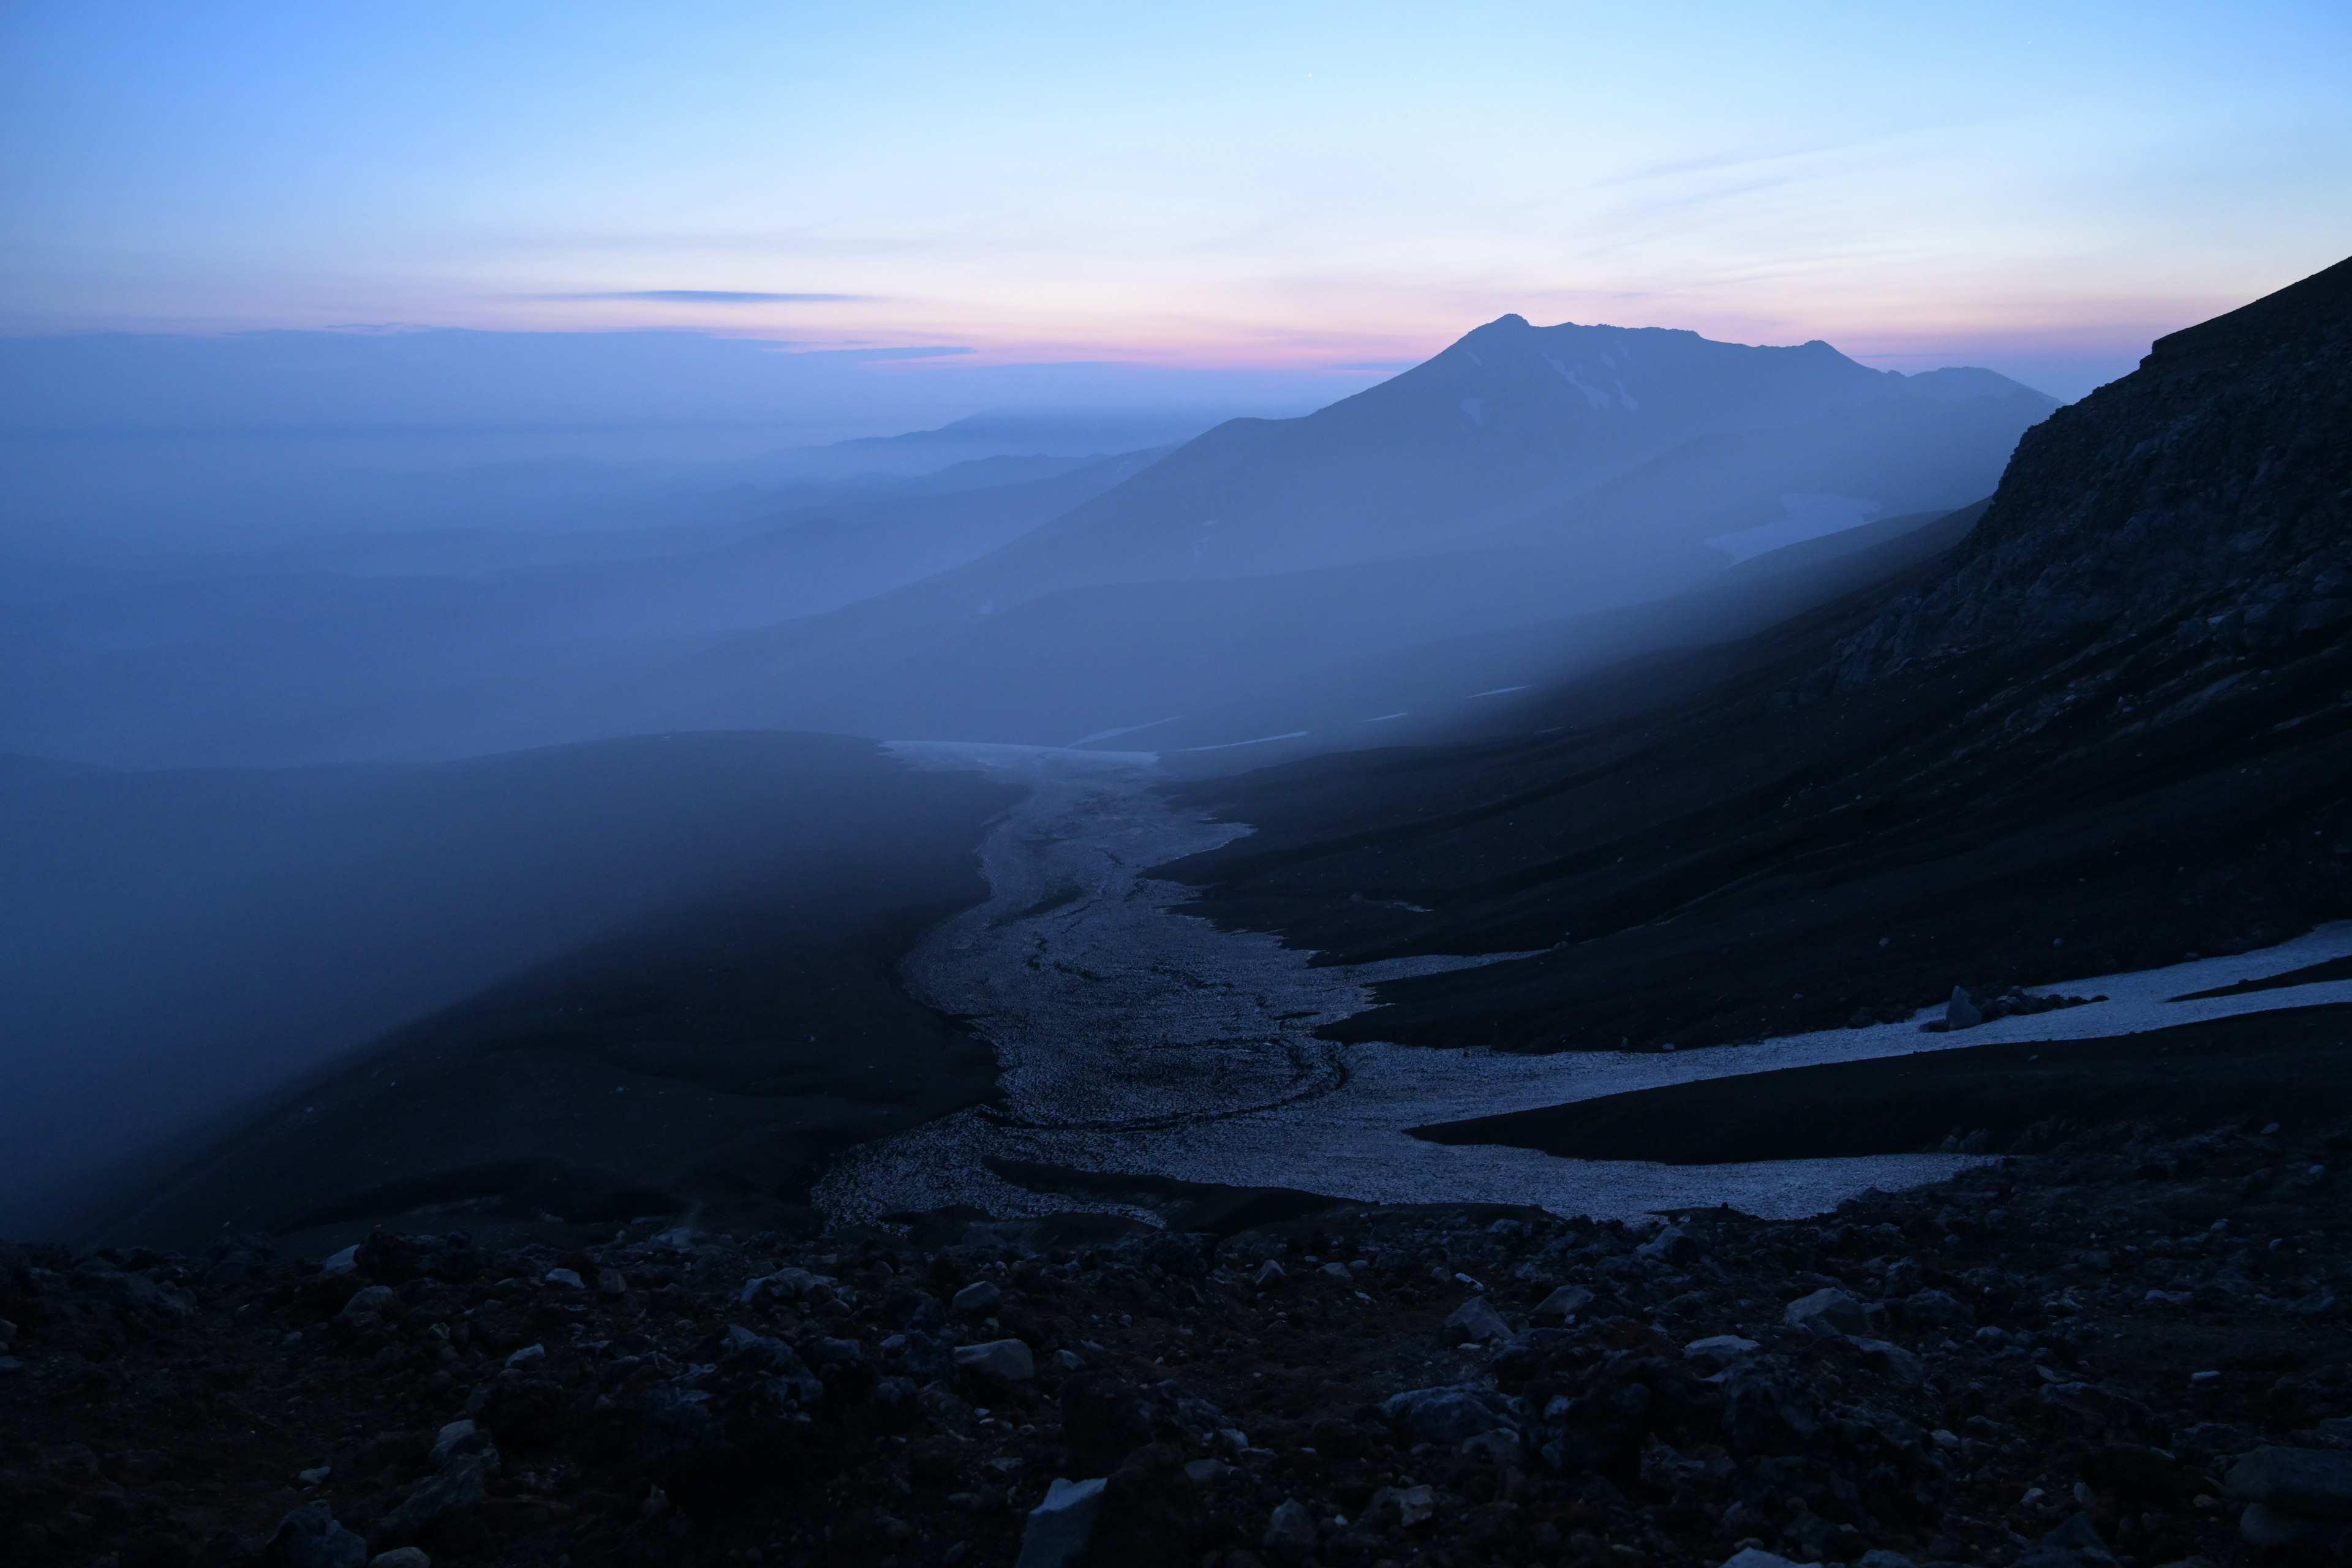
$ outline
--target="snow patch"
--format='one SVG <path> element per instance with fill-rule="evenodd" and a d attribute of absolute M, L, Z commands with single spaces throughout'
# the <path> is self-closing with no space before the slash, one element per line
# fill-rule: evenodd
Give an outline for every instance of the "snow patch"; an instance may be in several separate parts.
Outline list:
<path fill-rule="evenodd" d="M 1204 752 L 1262 744 L 1307 737 L 1311 732 L 1301 731 L 1260 737 L 1243 741 L 1182 748 L 1178 750 L 1190 752 Z"/>
<path fill-rule="evenodd" d="M 1081 748 L 1101 741 L 1138 732 L 1175 721 L 1182 715 L 1177 715 L 1141 724 L 1101 730 L 1067 742 L 1067 748 Z"/>
<path fill-rule="evenodd" d="M 1621 376 L 1617 374 L 1613 359 L 1604 355 L 1601 364 L 1605 367 L 1605 386 L 1603 372 L 1586 364 L 1566 365 L 1548 352 L 1541 355 L 1561 378 L 1580 393 L 1593 410 L 1599 413 L 1620 407 L 1628 412 L 1638 411 L 1639 402 L 1624 386 Z M 1592 379 L 1587 380 L 1587 370 L 1593 370 Z"/>

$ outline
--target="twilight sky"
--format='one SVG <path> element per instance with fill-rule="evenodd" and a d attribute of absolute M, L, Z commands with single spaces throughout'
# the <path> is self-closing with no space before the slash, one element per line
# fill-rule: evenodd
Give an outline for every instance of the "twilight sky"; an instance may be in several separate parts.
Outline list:
<path fill-rule="evenodd" d="M 677 326 L 825 347 L 960 344 L 985 362 L 1088 359 L 1306 370 L 1416 360 L 1494 315 L 1677 326 L 1754 342 L 1825 339 L 1891 369 L 1984 363 L 2069 397 L 2129 367 L 2149 338 L 2308 274 L 2352 248 L 2352 5 L 2314 4 L 1623 5 L 605 4 L 162 5 L 22 0 L 0 16 L 0 333 L 394 323 L 532 329 Z"/>

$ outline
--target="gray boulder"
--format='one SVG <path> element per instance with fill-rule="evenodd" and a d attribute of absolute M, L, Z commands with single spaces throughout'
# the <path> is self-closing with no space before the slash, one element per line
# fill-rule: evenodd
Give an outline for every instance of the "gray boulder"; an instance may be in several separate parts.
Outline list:
<path fill-rule="evenodd" d="M 1892 1342 L 1874 1339 L 1856 1337 L 1853 1342 L 1867 1363 L 1881 1372 L 1899 1386 L 1912 1389 L 1920 1386 L 1926 1379 L 1926 1368 L 1918 1357 L 1906 1349 Z"/>
<path fill-rule="evenodd" d="M 335 1521 L 326 1502 L 313 1502 L 300 1506 L 287 1514 L 264 1545 L 258 1559 L 265 1568 L 365 1568 L 369 1554 L 364 1541 Z"/>
<path fill-rule="evenodd" d="M 2352 1452 L 2268 1447 L 2256 1449 L 2230 1468 L 2224 1486 L 2232 1498 L 2275 1511 L 2312 1521 L 2352 1521 Z"/>
<path fill-rule="evenodd" d="M 953 1351 L 956 1367 L 985 1378 L 1005 1383 L 1028 1381 L 1035 1375 L 1034 1356 L 1027 1343 L 1013 1337 L 958 1347 Z"/>
<path fill-rule="evenodd" d="M 1972 1027 L 1983 1022 L 1983 1012 L 1974 997 L 1963 988 L 1956 985 L 1946 1005 L 1944 1021 L 1948 1031 Z"/>
<path fill-rule="evenodd" d="M 1480 1296 L 1467 1300 L 1444 1321 L 1444 1327 L 1459 1332 L 1471 1339 L 1488 1342 L 1510 1338 L 1512 1331 L 1508 1324 L 1484 1297 Z"/>
<path fill-rule="evenodd" d="M 1564 1321 L 1583 1310 L 1594 1299 L 1592 1290 L 1580 1286 L 1565 1285 L 1555 1289 L 1535 1308 L 1532 1316 L 1538 1319 L 1557 1319 Z"/>
<path fill-rule="evenodd" d="M 1693 1341 L 1683 1348 L 1686 1359 L 1711 1366 L 1721 1367 L 1759 1350 L 1759 1342 L 1738 1335 L 1723 1334 Z"/>
<path fill-rule="evenodd" d="M 345 1303 L 341 1315 L 354 1320 L 380 1315 L 398 1301 L 397 1294 L 390 1286 L 372 1285 L 358 1290 Z"/>
<path fill-rule="evenodd" d="M 462 1456 L 452 1458 L 440 1472 L 423 1480 L 382 1520 L 381 1534 L 389 1542 L 406 1543 L 420 1540 L 442 1520 L 478 1505 L 487 1495 L 483 1465 L 478 1459 Z"/>
<path fill-rule="evenodd" d="M 1681 1227 L 1670 1225 L 1659 1230 L 1654 1237 L 1634 1247 L 1634 1257 L 1641 1261 L 1666 1262 L 1691 1249 L 1687 1235 Z"/>
<path fill-rule="evenodd" d="M 1317 1548 L 1318 1533 L 1313 1516 L 1307 1507 L 1295 1499 L 1287 1499 L 1274 1510 L 1263 1542 L 1265 1548 L 1281 1557 L 1297 1559 L 1312 1556 Z"/>
<path fill-rule="evenodd" d="M 1405 1426 L 1415 1439 L 1454 1447 L 1483 1432 L 1517 1428 L 1510 1404 L 1504 1395 L 1474 1386 L 1454 1384 L 1406 1391 L 1385 1400 L 1380 1409 L 1384 1417 Z"/>
<path fill-rule="evenodd" d="M 971 1318 L 983 1318 L 993 1313 L 1003 1300 L 1003 1291 L 993 1282 L 982 1280 L 964 1287 L 954 1295 L 951 1301 L 951 1309 L 957 1315 Z"/>
<path fill-rule="evenodd" d="M 1843 1291 L 1825 1287 L 1790 1303 L 1784 1311 L 1783 1321 L 1787 1325 L 1820 1332 L 1861 1333 L 1868 1325 L 1862 1306 Z"/>
<path fill-rule="evenodd" d="M 2269 1552 L 2295 1547 L 2332 1545 L 2343 1538 L 2347 1527 L 2343 1521 L 2311 1519 L 2258 1503 L 2248 1504 L 2240 1518 L 2240 1534 L 2248 1543 Z"/>
<path fill-rule="evenodd" d="M 1090 1543 L 1101 1512 L 1106 1479 L 1097 1478 L 1076 1482 L 1057 1477 L 1051 1483 L 1046 1498 L 1028 1514 L 1016 1568 L 1066 1568 L 1083 1556 Z"/>
<path fill-rule="evenodd" d="M 479 1461 L 486 1470 L 495 1471 L 499 1467 L 500 1458 L 488 1433 L 483 1430 L 471 1419 L 460 1419 L 445 1425 L 437 1433 L 428 1457 L 428 1465 L 436 1471 L 445 1468 L 454 1459 L 469 1458 Z"/>

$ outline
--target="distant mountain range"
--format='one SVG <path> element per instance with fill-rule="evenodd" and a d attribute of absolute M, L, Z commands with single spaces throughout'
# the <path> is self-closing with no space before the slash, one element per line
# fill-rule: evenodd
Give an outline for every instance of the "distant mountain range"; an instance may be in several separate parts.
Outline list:
<path fill-rule="evenodd" d="M 1455 638 L 1687 593 L 1710 584 L 1738 554 L 1706 541 L 1765 530 L 1825 507 L 1843 521 L 1948 511 L 1989 493 L 2019 435 L 2057 405 L 1991 372 L 1951 370 L 1910 378 L 1870 370 L 1818 343 L 1776 350 L 1713 342 L 1687 332 L 1571 326 L 1540 329 L 1507 316 L 1394 380 L 1297 421 L 1231 421 L 1049 523 L 971 563 L 828 616 L 744 635 L 646 674 L 631 722 L 772 725 L 1054 744 L 1107 733 L 1127 744 L 1221 744 L 1253 738 L 1198 720 L 1317 671 Z M 1361 743 L 1354 726 L 1403 700 L 1369 691 L 1374 714 L 1307 705 L 1266 719 L 1312 749 Z M 1519 681 L 1556 679 L 1570 670 L 1534 663 L 1514 672 Z M 1183 742 L 1151 727 L 1190 719 Z"/>
<path fill-rule="evenodd" d="M 1947 370 L 1910 377 L 1864 368 L 1822 343 L 1759 349 L 1665 330 L 1532 325 L 1507 315 L 1392 380 L 1299 419 L 1232 419 L 1173 448 L 1095 459 L 1053 453 L 1147 428 L 1132 421 L 1077 429 L 981 420 L 744 467 L 744 479 L 887 487 L 751 519 L 738 498 L 726 522 L 547 535 L 526 551 L 495 533 L 405 534 L 304 546 L 255 565 L 148 566 L 131 582 L 72 582 L 22 606 L 0 649 L 0 747 L 133 765 L 434 758 L 658 730 L 769 728 L 899 737 L 1223 747 L 1276 733 L 1311 750 L 1365 743 L 1370 719 L 1442 731 L 1483 687 L 1547 682 L 1637 647 L 1758 623 L 1664 607 L 1770 546 L 1870 521 L 1944 513 L 1988 494 L 2018 437 L 2055 404 L 1989 371 Z M 1567 624 L 1647 600 L 1663 606 L 1646 626 Z M 1496 665 L 1494 634 L 1551 626 L 1511 643 L 1527 657 Z M 1024 440 L 1052 449 L 1025 457 L 980 455 Z"/>

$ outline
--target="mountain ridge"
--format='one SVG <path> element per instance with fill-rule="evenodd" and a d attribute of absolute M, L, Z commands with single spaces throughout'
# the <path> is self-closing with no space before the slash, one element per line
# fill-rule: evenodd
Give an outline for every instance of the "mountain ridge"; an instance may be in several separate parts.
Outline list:
<path fill-rule="evenodd" d="M 1907 1015 L 1961 984 L 1990 991 L 2256 946 L 2352 909 L 2352 826 L 2340 785 L 2352 768 L 2352 640 L 2333 593 L 2352 486 L 2352 268 L 2347 263 L 2205 329 L 2167 339 L 2138 370 L 2027 434 L 1980 525 L 1945 557 L 1735 645 L 1646 658 L 1531 698 L 1519 736 L 1306 763 L 1183 788 L 1180 797 L 1255 824 L 1255 835 L 1165 871 L 1202 888 L 1201 913 L 1316 948 L 1334 963 L 1413 953 L 1545 951 L 1540 957 L 1384 986 L 1385 1005 L 1344 1025 L 1342 1037 L 1535 1050 L 1701 1045 Z M 2141 598 L 2117 610 L 2116 583 Z"/>

